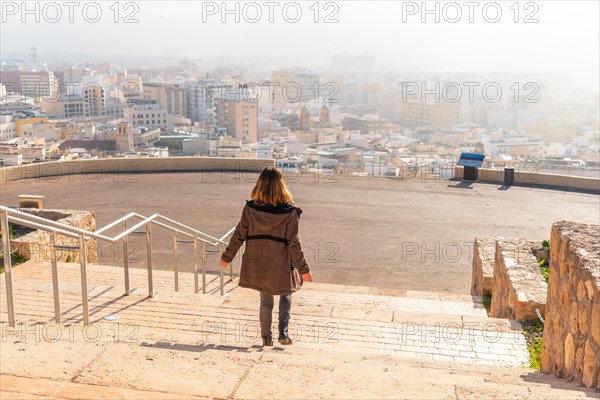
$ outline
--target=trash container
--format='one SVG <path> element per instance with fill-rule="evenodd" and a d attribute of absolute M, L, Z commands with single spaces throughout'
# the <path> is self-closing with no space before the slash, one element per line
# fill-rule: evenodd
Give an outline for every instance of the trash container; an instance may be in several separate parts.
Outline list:
<path fill-rule="evenodd" d="M 466 166 L 464 168 L 463 180 L 470 181 L 476 181 L 478 177 L 478 170 L 476 167 Z"/>
<path fill-rule="evenodd" d="M 514 168 L 512 167 L 505 167 L 504 170 L 504 184 L 507 185 L 513 185 L 514 181 Z"/>

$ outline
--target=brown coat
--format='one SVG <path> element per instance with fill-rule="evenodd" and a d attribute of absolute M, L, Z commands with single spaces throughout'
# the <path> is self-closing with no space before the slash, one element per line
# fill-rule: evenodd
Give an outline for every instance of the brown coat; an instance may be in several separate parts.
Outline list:
<path fill-rule="evenodd" d="M 246 202 L 241 218 L 232 236 L 228 246 L 221 258 L 227 262 L 231 262 L 242 244 L 246 242 L 245 251 L 243 255 L 239 282 L 239 286 L 277 295 L 284 294 L 290 294 L 300 289 L 302 282 L 301 274 L 308 273 L 310 269 L 305 259 L 298 236 L 299 217 L 303 210 L 289 203 L 284 204 L 278 207 L 266 206 L 258 206 L 251 200 Z"/>

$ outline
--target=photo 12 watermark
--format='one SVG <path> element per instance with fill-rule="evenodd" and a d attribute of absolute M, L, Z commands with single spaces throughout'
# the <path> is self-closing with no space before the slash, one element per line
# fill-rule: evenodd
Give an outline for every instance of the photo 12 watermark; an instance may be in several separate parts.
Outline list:
<path fill-rule="evenodd" d="M 238 322 L 233 323 L 229 322 L 203 321 L 201 325 L 201 340 L 206 343 L 229 344 L 255 344 L 261 340 L 260 322 L 248 322 L 244 323 Z M 341 340 L 342 334 L 340 331 L 340 327 L 336 322 L 320 321 L 316 320 L 299 322 L 291 320 L 288 325 L 288 335 L 294 342 L 317 343 L 324 343 L 326 344 L 337 343 Z M 277 325 L 271 327 L 272 331 L 277 331 Z"/>
<path fill-rule="evenodd" d="M 61 162 L 54 162 L 23 164 L 18 168 L 7 169 L 6 174 L 7 180 L 19 180 L 24 183 L 30 181 L 38 182 L 61 183 L 74 182 L 78 179 L 82 179 L 85 183 L 96 183 L 104 179 L 109 179 L 115 183 L 125 183 L 130 184 L 139 182 L 137 174 L 140 172 L 140 164 L 133 161 L 120 162 L 107 159 L 102 161 L 92 160 L 76 160 Z"/>
<path fill-rule="evenodd" d="M 1 1 L 0 6 L 0 19 L 3 24 L 10 23 L 46 23 L 50 24 L 83 22 L 95 24 L 101 22 L 108 21 L 118 24 L 135 24 L 139 23 L 140 2 L 129 1 L 9 1 Z"/>
<path fill-rule="evenodd" d="M 7 322 L 0 322 L 0 337 L 1 343 L 27 344 L 52 343 L 62 342 L 75 343 L 96 343 L 107 342 L 138 343 L 138 338 L 139 326 L 134 323 L 94 323 L 87 325 L 80 323 L 61 324 L 52 322 L 39 322 L 29 320 L 25 321 L 17 321 L 14 327 L 10 327 Z"/>
<path fill-rule="evenodd" d="M 506 87 L 497 82 L 479 82 L 472 81 L 468 82 L 402 82 L 401 86 L 403 102 L 440 103 L 456 103 L 461 101 L 470 103 L 481 102 L 494 104 L 504 100 L 511 100 L 515 103 L 519 103 L 534 104 L 539 102 L 538 94 L 540 90 L 540 85 L 535 82 L 524 82 L 526 83 L 514 82 Z"/>
<path fill-rule="evenodd" d="M 539 23 L 538 15 L 540 8 L 538 2 L 504 1 L 497 2 L 493 1 L 464 1 L 460 2 L 454 1 L 445 2 L 435 1 L 422 1 L 418 2 L 408 1 L 403 1 L 401 14 L 402 23 L 418 22 L 423 23 L 445 23 L 449 24 L 464 23 L 485 23 L 494 24 L 505 21 L 527 24 Z"/>
<path fill-rule="evenodd" d="M 222 2 L 208 2 L 204 1 L 201 5 L 201 23 L 217 22 L 222 23 L 240 23 L 255 24 L 260 22 L 273 24 L 281 22 L 295 24 L 304 21 L 308 21 L 317 24 L 335 24 L 339 22 L 340 3 L 329 1 L 325 2 L 319 1 L 303 1 L 297 2 L 291 1 L 281 2 L 277 1 L 249 2 L 232 1 Z"/>

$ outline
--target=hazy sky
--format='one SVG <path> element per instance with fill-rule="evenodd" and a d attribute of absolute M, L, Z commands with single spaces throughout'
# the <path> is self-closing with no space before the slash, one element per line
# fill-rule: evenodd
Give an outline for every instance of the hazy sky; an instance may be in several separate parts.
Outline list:
<path fill-rule="evenodd" d="M 42 59 L 47 54 L 153 55 L 200 58 L 206 60 L 225 59 L 232 62 L 262 64 L 266 66 L 299 65 L 303 66 L 328 67 L 331 54 L 343 52 L 374 54 L 378 68 L 397 67 L 429 71 L 522 72 L 564 73 L 583 81 L 598 82 L 600 56 L 599 1 L 552 1 L 518 2 L 512 1 L 479 1 L 470 9 L 466 1 L 448 2 L 427 1 L 426 6 L 431 10 L 438 6 L 439 23 L 435 21 L 436 14 L 422 15 L 422 1 L 346 1 L 324 2 L 304 1 L 290 2 L 281 0 L 273 9 L 265 2 L 226 2 L 229 9 L 239 8 L 240 23 L 235 21 L 235 15 L 222 15 L 222 2 L 182 1 L 148 1 L 120 2 L 118 22 L 114 22 L 113 1 L 98 2 L 102 13 L 95 24 L 84 19 L 83 7 L 87 7 L 85 16 L 90 21 L 97 17 L 94 2 L 80 1 L 72 14 L 73 22 L 69 22 L 69 9 L 61 0 L 44 8 L 46 2 L 27 2 L 32 11 L 37 3 L 40 23 L 35 22 L 35 13 L 24 15 L 21 2 L 2 1 L 1 49 L 3 58 L 15 52 L 25 52 L 35 43 Z M 303 12 L 297 23 L 284 20 L 284 6 L 288 20 L 294 20 L 298 8 Z M 127 23 L 123 21 L 129 13 L 139 22 Z M 251 23 L 260 8 L 262 15 L 258 23 Z M 458 11 L 463 15 L 457 23 L 451 23 Z M 333 23 L 324 23 L 325 17 L 332 14 Z M 314 22 L 316 8 L 320 9 L 318 22 Z M 495 24 L 497 8 L 503 13 Z M 273 10 L 273 22 L 269 23 L 269 10 Z M 528 18 L 539 22 L 523 23 Z M 469 23 L 470 11 L 474 21 Z"/>

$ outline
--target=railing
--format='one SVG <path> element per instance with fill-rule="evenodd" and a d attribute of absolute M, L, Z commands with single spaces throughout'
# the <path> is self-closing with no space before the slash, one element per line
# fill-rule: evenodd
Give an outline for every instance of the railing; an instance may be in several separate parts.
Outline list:
<path fill-rule="evenodd" d="M 148 217 L 132 212 L 93 232 L 82 229 L 33 215 L 4 206 L 0 206 L 0 223 L 3 234 L 4 265 L 9 326 L 15 327 L 15 319 L 12 276 L 11 250 L 9 233 L 9 222 L 49 232 L 50 240 L 50 259 L 52 267 L 52 278 L 54 301 L 55 321 L 59 324 L 61 319 L 60 310 L 59 289 L 56 250 L 78 250 L 80 254 L 80 268 L 84 325 L 89 325 L 89 318 L 86 258 L 86 240 L 95 239 L 112 243 L 117 243 L 122 240 L 124 254 L 123 259 L 125 295 L 130 295 L 128 248 L 128 236 L 144 236 L 146 240 L 148 283 L 149 297 L 153 297 L 152 230 L 153 224 L 173 232 L 174 283 L 175 291 L 179 291 L 179 274 L 177 258 L 177 248 L 179 243 L 192 244 L 194 256 L 194 292 L 199 293 L 198 260 L 198 244 L 201 244 L 202 264 L 202 293 L 206 293 L 206 256 L 210 253 L 222 253 L 228 243 L 224 240 L 236 229 L 232 228 L 219 239 L 159 214 L 154 214 Z M 77 246 L 60 246 L 56 244 L 56 234 L 79 240 Z M 120 225 L 122 231 L 114 237 L 106 236 L 105 232 Z M 224 296 L 224 273 L 223 268 L 219 268 L 220 274 L 220 294 Z M 127 222 L 132 219 L 141 220 L 127 228 Z M 230 280 L 233 279 L 233 268 L 230 267 L 229 274 Z M 183 236 L 188 239 L 179 239 L 177 235 Z"/>

